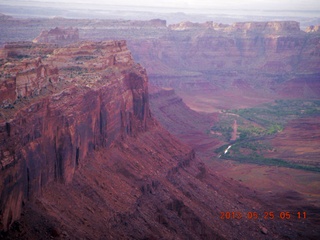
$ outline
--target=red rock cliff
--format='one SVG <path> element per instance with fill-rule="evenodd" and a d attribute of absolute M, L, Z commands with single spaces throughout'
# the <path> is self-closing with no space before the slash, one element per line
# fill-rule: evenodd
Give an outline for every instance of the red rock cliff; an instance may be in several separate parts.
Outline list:
<path fill-rule="evenodd" d="M 171 87 L 189 91 L 189 83 L 199 86 L 204 90 L 211 89 L 230 89 L 240 80 L 253 89 L 260 89 L 269 94 L 273 94 L 279 89 L 286 88 L 286 84 L 297 79 L 304 85 L 304 81 L 313 85 L 313 79 L 317 79 L 320 72 L 319 65 L 320 34 L 315 31 L 308 33 L 300 30 L 299 23 L 291 21 L 281 22 L 246 22 L 229 25 L 217 24 L 210 22 L 200 24 L 188 22 L 169 26 L 169 33 L 162 38 L 146 39 L 142 42 L 133 40 L 129 42 L 134 56 L 147 68 L 152 84 L 163 87 Z M 319 92 L 318 88 L 312 87 L 312 95 L 316 96 Z M 304 97 L 311 97 L 308 92 Z"/>
<path fill-rule="evenodd" d="M 80 43 L 62 48 L 53 48 L 47 49 L 50 54 L 45 54 L 41 51 L 37 54 L 31 54 L 29 50 L 41 47 L 36 44 L 23 44 L 19 51 L 25 54 L 23 61 L 15 55 L 2 59 L 0 90 L 2 106 L 0 110 L 0 158 L 1 168 L 0 177 L 2 181 L 0 187 L 0 230 L 7 230 L 13 222 L 20 217 L 22 203 L 39 195 L 46 184 L 53 181 L 68 182 L 72 179 L 75 170 L 83 158 L 87 156 L 95 149 L 111 145 L 117 139 L 122 138 L 128 135 L 135 136 L 138 132 L 145 131 L 152 121 L 150 116 L 147 89 L 147 78 L 146 71 L 139 65 L 134 63 L 124 41 L 110 41 L 97 43 L 90 42 Z"/>

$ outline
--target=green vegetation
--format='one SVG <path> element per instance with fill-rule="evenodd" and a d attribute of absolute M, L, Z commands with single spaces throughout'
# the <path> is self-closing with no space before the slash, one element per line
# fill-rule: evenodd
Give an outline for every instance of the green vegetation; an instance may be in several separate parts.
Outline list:
<path fill-rule="evenodd" d="M 288 121 L 299 118 L 320 115 L 320 100 L 277 100 L 273 103 L 264 104 L 258 107 L 232 110 L 228 110 L 221 114 L 219 121 L 215 126 L 211 128 L 211 133 L 216 137 L 227 142 L 230 141 L 233 130 L 233 124 L 235 120 L 237 123 L 238 138 L 234 142 L 226 144 L 216 149 L 215 152 L 223 159 L 231 159 L 243 163 L 252 163 L 262 165 L 271 165 L 320 172 L 320 167 L 308 166 L 285 161 L 281 159 L 265 158 L 264 153 L 276 150 L 266 140 L 279 132 L 283 131 L 284 127 Z M 224 152 L 230 144 L 232 146 L 226 155 Z"/>
<path fill-rule="evenodd" d="M 232 132 L 233 131 L 232 127 L 228 126 L 230 127 L 223 126 L 225 124 L 221 125 L 216 125 L 210 129 L 216 133 L 221 133 L 222 138 L 227 141 L 230 141 Z"/>
<path fill-rule="evenodd" d="M 208 132 L 210 132 L 217 138 L 223 141 L 229 142 L 231 138 L 233 130 L 232 125 L 233 127 L 234 120 L 241 121 L 238 116 L 236 116 L 233 114 L 221 114 L 219 117 L 219 121 L 209 130 L 212 130 Z"/>
<path fill-rule="evenodd" d="M 320 115 L 320 100 L 277 100 L 273 103 L 264 104 L 258 107 L 252 108 L 240 109 L 227 111 L 238 115 L 246 119 L 256 123 L 263 126 L 269 126 L 273 124 L 278 125 L 278 128 L 282 126 L 289 120 L 296 118 L 316 115 Z M 269 130 L 272 131 L 272 128 Z"/>
<path fill-rule="evenodd" d="M 244 156 L 232 157 L 232 160 L 234 160 L 241 163 L 248 163 L 260 165 L 274 166 L 291 168 L 296 169 L 304 170 L 309 171 L 320 172 L 320 168 L 319 167 L 303 165 L 290 162 L 281 159 L 271 158 L 265 158 L 261 156 L 257 155 L 257 156 L 250 155 L 252 156 Z"/>

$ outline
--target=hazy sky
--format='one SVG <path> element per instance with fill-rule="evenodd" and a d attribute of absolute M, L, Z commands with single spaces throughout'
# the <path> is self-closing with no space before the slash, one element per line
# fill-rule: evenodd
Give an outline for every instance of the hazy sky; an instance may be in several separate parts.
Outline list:
<path fill-rule="evenodd" d="M 21 0 L 17 1 L 27 3 L 36 2 L 73 3 L 88 3 L 90 7 L 91 4 L 118 5 L 143 6 L 157 7 L 188 8 L 204 8 L 235 9 L 239 8 L 244 9 L 277 10 L 320 10 L 320 0 L 163 0 L 159 1 L 143 0 L 136 0 L 132 1 L 128 0 L 33 0 L 29 1 Z M 3 3 L 9 3 L 15 1 L 9 0 L 0 0 L 0 4 Z"/>

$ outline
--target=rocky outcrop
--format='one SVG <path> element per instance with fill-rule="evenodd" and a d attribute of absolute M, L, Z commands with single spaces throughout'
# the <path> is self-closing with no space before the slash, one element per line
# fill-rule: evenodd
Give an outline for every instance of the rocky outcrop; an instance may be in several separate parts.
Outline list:
<path fill-rule="evenodd" d="M 314 25 L 310 26 L 306 29 L 306 31 L 307 33 L 320 32 L 320 25 L 312 26 Z"/>
<path fill-rule="evenodd" d="M 141 66 L 134 63 L 124 41 L 111 41 L 98 43 L 86 42 L 63 48 L 57 48 L 44 58 L 34 58 L 30 56 L 22 61 L 10 56 L 3 60 L 2 71 L 6 73 L 1 76 L 1 94 L 2 102 L 10 102 L 10 108 L 3 105 L 0 114 L 0 154 L 1 168 L 0 177 L 2 181 L 0 187 L 0 230 L 7 230 L 13 222 L 19 218 L 21 211 L 22 203 L 39 195 L 44 187 L 52 181 L 65 182 L 70 182 L 76 169 L 84 158 L 96 149 L 109 146 L 115 141 L 128 135 L 133 136 L 146 130 L 152 121 L 149 110 L 146 72 Z"/>
<path fill-rule="evenodd" d="M 246 31 L 270 33 L 282 33 L 299 32 L 300 30 L 300 25 L 298 22 L 292 21 L 274 21 L 270 22 L 241 22 L 235 23 L 231 25 L 232 30 L 239 31 L 237 30 Z"/>
<path fill-rule="evenodd" d="M 71 28 L 73 27 L 67 28 L 60 28 L 56 27 L 56 28 L 46 31 L 46 30 L 41 32 L 40 35 L 33 40 L 34 43 L 49 43 L 64 44 L 68 44 L 70 43 L 79 41 L 79 30 L 76 28 Z"/>
<path fill-rule="evenodd" d="M 33 97 L 39 95 L 42 90 L 52 83 L 56 83 L 58 80 L 58 69 L 42 63 L 41 58 L 38 58 L 30 60 L 22 61 L 17 64 L 13 66 L 10 62 L 5 65 L 5 71 L 2 73 L 6 76 L 6 80 L 1 83 L 1 91 L 0 102 L 2 107 L 13 107 L 13 103 L 22 98 L 29 97 Z M 13 67 L 16 72 L 12 75 L 13 71 Z"/>

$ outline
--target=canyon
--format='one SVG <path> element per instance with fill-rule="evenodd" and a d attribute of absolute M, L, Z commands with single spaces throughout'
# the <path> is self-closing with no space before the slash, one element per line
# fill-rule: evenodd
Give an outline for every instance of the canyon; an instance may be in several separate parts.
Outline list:
<path fill-rule="evenodd" d="M 186 238 L 203 239 L 212 238 L 221 239 L 248 235 L 259 238 L 268 232 L 268 237 L 278 238 L 282 235 L 294 236 L 299 233 L 288 228 L 280 229 L 275 222 L 254 222 L 244 218 L 240 224 L 235 218 L 229 223 L 219 218 L 220 211 L 231 211 L 248 212 L 253 209 L 262 213 L 264 204 L 256 199 L 253 192 L 232 181 L 227 181 L 216 176 L 195 156 L 194 150 L 182 144 L 160 126 L 150 113 L 148 95 L 148 81 L 145 69 L 133 61 L 124 41 L 110 41 L 97 43 L 89 42 L 76 43 L 66 47 L 29 43 L 5 46 L 1 54 L 7 56 L 2 67 L 5 76 L 2 83 L 4 93 L 8 96 L 10 107 L 2 106 L 1 115 L 1 180 L 1 230 L 16 229 L 9 231 L 9 238 L 44 238 L 48 237 L 75 238 L 79 237 L 128 239 L 133 238 Z M 239 193 L 229 190 L 229 186 L 242 189 Z M 26 57 L 21 62 L 16 49 Z M 299 227 L 302 234 L 307 226 Z M 21 220 L 14 224 L 23 214 Z M 6 234 L 1 236 L 6 239 Z"/>
<path fill-rule="evenodd" d="M 291 189 L 284 191 L 276 185 L 271 195 L 261 191 L 269 176 L 293 174 L 288 170 L 239 165 L 231 161 L 217 161 L 214 150 L 227 142 L 208 134 L 209 129 L 218 123 L 223 111 L 251 107 L 278 99 L 318 99 L 320 95 L 319 81 L 320 37 L 317 27 L 311 27 L 306 31 L 301 31 L 298 22 L 251 22 L 228 24 L 187 22 L 166 26 L 166 22 L 158 19 L 149 21 L 55 19 L 26 19 L 5 18 L 1 27 L 6 34 L 1 37 L 0 125 L 1 175 L 0 221 L 1 237 L 5 239 L 36 239 L 43 238 L 76 239 L 82 238 L 95 239 L 278 239 L 318 238 L 319 233 L 317 229 L 319 208 L 317 193 L 313 192 L 313 201 L 307 200 L 299 186 L 296 192 Z M 295 154 L 288 154 L 288 149 L 293 149 L 313 136 L 310 146 L 304 145 L 294 153 L 317 165 L 318 134 L 312 134 L 311 128 L 316 131 L 319 117 L 305 120 L 304 124 L 299 125 L 299 120 L 294 120 L 271 141 L 280 148 L 269 155 L 295 160 Z M 220 219 L 225 212 L 241 213 L 241 218 Z M 298 141 L 291 131 L 305 126 L 304 133 Z M 278 217 L 283 210 L 292 213 L 291 219 L 284 220 Z M 298 219 L 295 213 L 308 211 L 308 219 Z M 275 212 L 277 217 L 271 220 L 264 218 L 266 212 Z M 318 172 L 309 177 L 316 185 Z M 247 218 L 253 212 L 259 215 L 255 220 Z M 20 26 L 15 32 L 9 30 L 14 26 Z"/>

